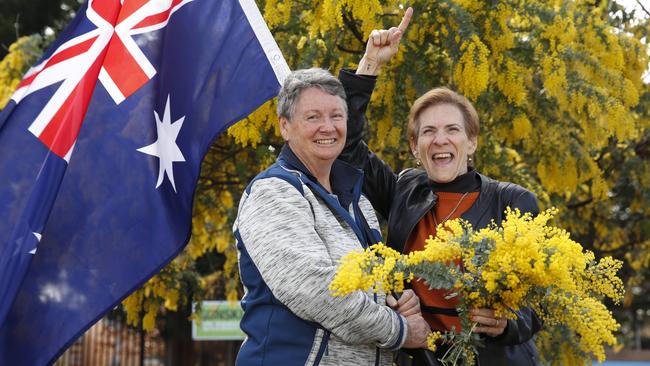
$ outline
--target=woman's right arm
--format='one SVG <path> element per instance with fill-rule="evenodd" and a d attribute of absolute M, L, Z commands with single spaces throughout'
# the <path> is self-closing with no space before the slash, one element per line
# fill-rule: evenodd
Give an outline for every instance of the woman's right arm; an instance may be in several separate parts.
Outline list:
<path fill-rule="evenodd" d="M 391 200 L 394 192 L 397 179 L 396 175 L 390 167 L 370 150 L 365 141 L 367 120 L 365 114 L 375 83 L 375 78 L 355 74 L 347 70 L 341 70 L 339 78 L 345 89 L 348 107 L 347 137 L 345 147 L 339 158 L 364 171 L 364 187 L 363 191 L 373 206 L 384 218 L 388 218 Z"/>
<path fill-rule="evenodd" d="M 384 218 L 388 217 L 392 197 L 394 193 L 397 180 L 397 176 L 390 167 L 369 149 L 364 139 L 367 125 L 366 112 L 375 84 L 376 78 L 382 66 L 386 63 L 397 53 L 402 36 L 408 25 L 413 13 L 412 8 L 408 8 L 399 26 L 393 27 L 388 30 L 373 30 L 368 40 L 365 54 L 359 63 L 359 67 L 356 73 L 346 70 L 342 70 L 339 77 L 345 89 L 348 107 L 348 117 L 346 146 L 339 158 L 363 170 L 365 174 L 364 185 L 364 192 L 374 207 Z"/>

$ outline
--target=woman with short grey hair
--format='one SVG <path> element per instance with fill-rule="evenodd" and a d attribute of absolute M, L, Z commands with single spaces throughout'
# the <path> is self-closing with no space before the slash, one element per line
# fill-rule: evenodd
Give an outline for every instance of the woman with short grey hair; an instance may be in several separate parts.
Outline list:
<path fill-rule="evenodd" d="M 347 115 L 347 108 L 345 91 L 340 81 L 334 77 L 326 70 L 319 68 L 311 68 L 293 71 L 284 81 L 283 86 L 278 95 L 277 113 L 278 117 L 282 117 L 291 120 L 295 105 L 301 92 L 305 89 L 313 87 L 318 88 L 330 95 L 337 96 L 341 99 L 344 109 Z"/>
<path fill-rule="evenodd" d="M 242 196 L 234 229 L 239 255 L 240 276 L 245 289 L 245 295 L 241 302 L 244 312 L 240 327 L 248 335 L 237 356 L 237 365 L 392 365 L 394 351 L 402 347 L 424 347 L 430 330 L 419 311 L 419 303 L 412 291 L 406 292 L 395 305 L 396 311 L 385 305 L 385 295 L 358 291 L 344 297 L 333 297 L 328 288 L 342 257 L 350 251 L 360 250 L 382 240 L 373 207 L 361 192 L 363 172 L 337 159 L 345 144 L 347 112 L 344 92 L 341 83 L 327 71 L 320 69 L 294 71 L 286 80 L 279 95 L 278 110 L 280 130 L 286 143 L 275 163 L 253 179 Z"/>

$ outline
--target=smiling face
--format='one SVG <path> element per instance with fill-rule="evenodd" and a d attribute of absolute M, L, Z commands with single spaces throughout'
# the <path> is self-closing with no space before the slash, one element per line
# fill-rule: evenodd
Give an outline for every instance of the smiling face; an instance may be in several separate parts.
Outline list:
<path fill-rule="evenodd" d="M 319 88 L 312 87 L 306 89 L 301 92 L 291 115 L 291 121 L 284 117 L 280 117 L 280 125 L 282 136 L 288 143 L 294 153 L 310 171 L 314 175 L 318 177 L 324 168 L 328 174 L 332 164 L 344 148 L 346 135 L 346 124 L 347 116 L 344 102 L 340 97 L 326 93 Z"/>
<path fill-rule="evenodd" d="M 423 110 L 418 116 L 419 126 L 415 139 L 411 139 L 410 143 L 411 149 L 416 158 L 420 159 L 429 179 L 437 183 L 445 183 L 453 181 L 456 177 L 467 172 L 467 158 L 475 152 L 477 145 L 477 137 L 470 138 L 467 133 L 462 112 L 457 106 L 447 103 L 430 106 Z"/>

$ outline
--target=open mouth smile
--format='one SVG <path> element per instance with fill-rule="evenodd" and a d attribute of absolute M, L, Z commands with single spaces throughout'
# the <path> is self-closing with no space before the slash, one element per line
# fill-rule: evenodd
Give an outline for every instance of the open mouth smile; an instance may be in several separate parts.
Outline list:
<path fill-rule="evenodd" d="M 436 164 L 445 164 L 449 163 L 454 159 L 454 155 L 452 153 L 446 152 L 444 153 L 436 153 L 432 155 L 432 161 Z"/>

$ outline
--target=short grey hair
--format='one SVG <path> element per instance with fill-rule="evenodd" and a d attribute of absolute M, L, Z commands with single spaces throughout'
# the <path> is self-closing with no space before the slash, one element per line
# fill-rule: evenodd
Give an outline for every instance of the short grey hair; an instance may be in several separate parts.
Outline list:
<path fill-rule="evenodd" d="M 294 113 L 295 107 L 299 99 L 301 92 L 309 88 L 318 88 L 327 93 L 334 96 L 338 96 L 342 101 L 343 107 L 347 115 L 346 95 L 342 83 L 328 71 L 320 68 L 312 68 L 293 71 L 287 76 L 279 93 L 278 98 L 277 111 L 278 117 L 283 117 L 291 121 Z"/>

